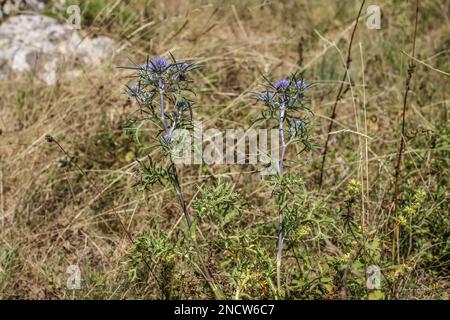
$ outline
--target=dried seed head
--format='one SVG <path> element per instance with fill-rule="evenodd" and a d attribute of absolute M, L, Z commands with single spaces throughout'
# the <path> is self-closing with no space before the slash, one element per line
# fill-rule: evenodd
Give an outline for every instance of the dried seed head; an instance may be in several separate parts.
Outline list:
<path fill-rule="evenodd" d="M 50 135 L 46 135 L 45 137 L 46 141 L 50 143 L 55 142 L 55 139 Z"/>

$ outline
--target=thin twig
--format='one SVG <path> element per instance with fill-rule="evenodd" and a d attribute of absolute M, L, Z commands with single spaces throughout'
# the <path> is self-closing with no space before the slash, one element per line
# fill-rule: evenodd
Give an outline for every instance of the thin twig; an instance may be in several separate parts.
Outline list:
<path fill-rule="evenodd" d="M 394 202 L 396 203 L 398 199 L 399 193 L 399 187 L 398 182 L 399 176 L 401 172 L 401 162 L 404 151 L 405 145 L 406 114 L 407 110 L 408 92 L 409 94 L 411 81 L 415 68 L 415 63 L 412 59 L 409 65 L 405 83 L 405 90 L 403 100 L 402 120 L 401 131 L 401 136 L 399 148 L 397 156 L 397 160 L 395 170 L 394 195 Z M 418 18 L 419 8 L 419 0 L 416 0 L 416 9 L 415 24 L 414 28 L 412 52 L 411 57 L 414 58 L 415 54 L 416 39 L 417 31 Z"/>
<path fill-rule="evenodd" d="M 404 54 L 411 59 L 421 64 L 434 71 L 444 75 L 446 76 L 450 76 L 450 73 L 436 68 L 432 66 L 431 65 L 426 63 L 422 60 L 420 60 L 414 57 L 403 51 L 400 51 Z"/>
<path fill-rule="evenodd" d="M 3 230 L 5 222 L 6 221 L 6 217 L 4 203 L 4 198 L 3 194 L 4 190 L 3 185 L 3 171 L 1 166 L 0 169 L 0 208 L 1 218 L 0 216 L 1 226 Z"/>
<path fill-rule="evenodd" d="M 319 189 L 322 187 L 325 164 L 328 151 L 329 142 L 330 138 L 330 134 L 333 128 L 334 121 L 337 115 L 337 106 L 342 97 L 343 92 L 344 90 L 344 86 L 350 66 L 351 62 L 351 51 L 354 38 L 360 17 L 361 17 L 362 10 L 365 4 L 365 0 L 363 0 L 360 7 L 351 36 L 347 52 L 347 57 L 345 67 L 345 71 L 343 75 L 339 89 L 332 109 L 332 113 L 330 118 L 330 122 L 328 127 L 326 140 L 322 154 L 322 159 L 320 172 L 319 183 Z"/>
<path fill-rule="evenodd" d="M 401 172 L 401 164 L 405 148 L 405 144 L 406 116 L 408 104 L 408 94 L 410 90 L 411 79 L 415 69 L 415 64 L 414 60 L 416 43 L 417 30 L 419 10 L 419 0 L 416 0 L 416 7 L 415 16 L 414 31 L 412 41 L 412 51 L 411 56 L 412 58 L 409 65 L 405 82 L 405 90 L 403 98 L 403 106 L 402 115 L 401 134 L 399 148 L 397 155 L 397 159 L 395 168 L 394 187 L 394 198 L 393 196 L 394 213 L 395 213 L 400 195 L 400 191 L 399 180 Z M 392 250 L 392 258 L 394 259 L 397 251 L 397 258 L 399 261 L 399 228 L 398 223 L 394 229 L 393 241 Z"/>

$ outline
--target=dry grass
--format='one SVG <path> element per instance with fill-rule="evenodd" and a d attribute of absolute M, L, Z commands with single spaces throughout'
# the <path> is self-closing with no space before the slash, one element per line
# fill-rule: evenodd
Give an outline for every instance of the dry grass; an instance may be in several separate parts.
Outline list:
<path fill-rule="evenodd" d="M 147 55 L 164 55 L 169 51 L 179 58 L 191 58 L 206 65 L 196 75 L 197 99 L 195 115 L 206 127 L 229 128 L 250 125 L 262 110 L 246 95 L 258 89 L 264 73 L 278 78 L 295 71 L 303 71 L 307 80 L 321 83 L 310 93 L 311 107 L 315 111 L 314 139 L 319 146 L 323 145 L 330 113 L 344 68 L 346 48 L 360 1 L 291 1 L 285 2 L 255 1 L 156 1 L 146 5 L 138 1 L 103 1 L 107 6 L 91 14 L 91 21 L 81 29 L 83 33 L 111 35 L 120 45 L 113 65 L 82 69 L 82 77 L 63 76 L 55 87 L 46 87 L 33 80 L 33 75 L 21 80 L 0 81 L 0 298 L 161 298 L 160 294 L 150 279 L 147 286 L 130 282 L 126 263 L 131 245 L 120 228 L 118 219 L 124 222 L 134 236 L 147 232 L 156 218 L 162 229 L 178 234 L 181 213 L 168 187 L 149 192 L 147 205 L 133 188 L 133 156 L 145 154 L 122 129 L 126 118 L 136 111 L 136 105 L 123 93 L 130 74 L 114 67 L 145 61 Z M 380 233 L 382 255 L 390 259 L 392 182 L 399 135 L 405 77 L 409 61 L 410 44 L 414 7 L 412 1 L 379 1 L 383 14 L 381 30 L 368 30 L 363 19 L 356 33 L 349 75 L 332 134 L 323 187 L 319 192 L 317 181 L 321 158 L 319 148 L 288 165 L 288 170 L 302 175 L 309 194 L 324 208 L 324 215 L 338 218 L 346 206 L 345 195 L 350 179 L 360 181 L 361 194 L 354 219 L 365 228 Z M 449 154 L 448 105 L 450 37 L 448 32 L 450 15 L 446 1 L 422 1 L 416 48 L 417 67 L 412 81 L 403 174 L 401 180 L 405 199 L 420 187 L 428 194 L 423 207 L 424 219 L 441 217 L 444 225 L 440 239 L 448 235 L 448 159 Z M 189 199 L 196 198 L 199 189 L 221 177 L 230 179 L 248 204 L 241 214 L 243 225 L 275 224 L 275 213 L 268 202 L 270 191 L 261 184 L 259 175 L 246 174 L 251 166 L 187 166 L 182 169 L 184 191 Z M 436 298 L 445 296 L 448 284 L 448 251 L 439 267 L 432 267 L 414 254 L 391 262 L 392 271 L 407 263 L 413 268 L 385 297 L 396 298 Z M 172 280 L 178 297 L 207 298 L 212 296 L 201 284 L 201 280 L 183 259 L 176 267 L 187 271 Z M 66 289 L 66 267 L 76 263 L 82 270 L 83 290 L 73 292 Z M 46 133 L 54 136 L 88 174 L 89 179 L 83 178 L 67 157 L 45 139 Z M 323 255 L 340 256 L 348 250 L 332 241 L 317 246 Z M 211 255 L 211 265 L 219 282 L 231 286 Z M 321 298 L 340 298 L 340 285 Z M 248 298 L 272 297 L 248 292 Z M 273 243 L 271 255 L 275 256 L 275 238 Z M 302 297 L 294 291 L 290 297 Z"/>

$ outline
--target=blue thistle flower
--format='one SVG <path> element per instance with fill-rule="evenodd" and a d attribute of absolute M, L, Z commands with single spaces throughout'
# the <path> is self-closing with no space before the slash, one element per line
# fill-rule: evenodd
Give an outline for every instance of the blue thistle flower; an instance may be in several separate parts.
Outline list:
<path fill-rule="evenodd" d="M 290 81 L 286 79 L 280 79 L 282 80 L 278 80 L 275 84 L 275 88 L 278 90 L 285 90 L 289 87 Z"/>
<path fill-rule="evenodd" d="M 128 94 L 132 97 L 138 97 L 141 92 L 141 89 L 139 85 L 137 84 L 134 85 L 130 87 L 129 86 Z"/>
<path fill-rule="evenodd" d="M 179 62 L 171 65 L 170 67 L 174 72 L 173 77 L 173 81 L 175 82 L 180 81 L 184 81 L 187 79 L 185 74 L 191 70 L 188 68 L 192 67 L 187 63 L 185 62 Z"/>
<path fill-rule="evenodd" d="M 304 80 L 300 80 L 296 82 L 296 87 L 300 90 L 304 90 L 310 87 L 312 85 L 310 84 L 309 84 L 303 81 Z"/>
<path fill-rule="evenodd" d="M 190 66 L 188 63 L 184 62 L 180 62 L 176 64 L 177 69 L 183 72 L 187 72 Z"/>
<path fill-rule="evenodd" d="M 273 99 L 275 94 L 273 92 L 265 91 L 267 92 L 260 93 L 257 98 L 265 103 L 269 105 L 273 103 Z"/>
<path fill-rule="evenodd" d="M 176 108 L 180 111 L 182 112 L 188 110 L 190 107 L 189 103 L 185 101 L 180 101 L 176 103 Z"/>
<path fill-rule="evenodd" d="M 167 60 L 161 57 L 156 57 L 152 59 L 150 63 L 146 64 L 144 68 L 149 71 L 160 73 L 165 71 L 169 66 L 169 64 Z"/>

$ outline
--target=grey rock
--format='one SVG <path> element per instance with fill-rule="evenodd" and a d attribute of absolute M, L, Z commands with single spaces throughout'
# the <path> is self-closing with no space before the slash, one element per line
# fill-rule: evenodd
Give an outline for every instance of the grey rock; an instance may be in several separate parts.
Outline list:
<path fill-rule="evenodd" d="M 25 5 L 28 10 L 40 12 L 44 10 L 48 1 L 46 0 L 24 0 Z"/>
<path fill-rule="evenodd" d="M 114 54 L 114 41 L 107 37 L 83 38 L 68 25 L 62 24 L 50 17 L 39 15 L 19 15 L 8 18 L 0 27 L 0 78 L 7 79 L 13 78 L 22 74 L 32 72 L 39 79 L 50 85 L 55 84 L 57 80 L 58 71 L 62 65 L 67 69 L 75 61 L 93 65 L 110 61 Z"/>
<path fill-rule="evenodd" d="M 20 11 L 26 10 L 36 12 L 42 12 L 46 7 L 48 0 L 0 0 L 0 22 L 10 15 L 16 14 Z"/>

